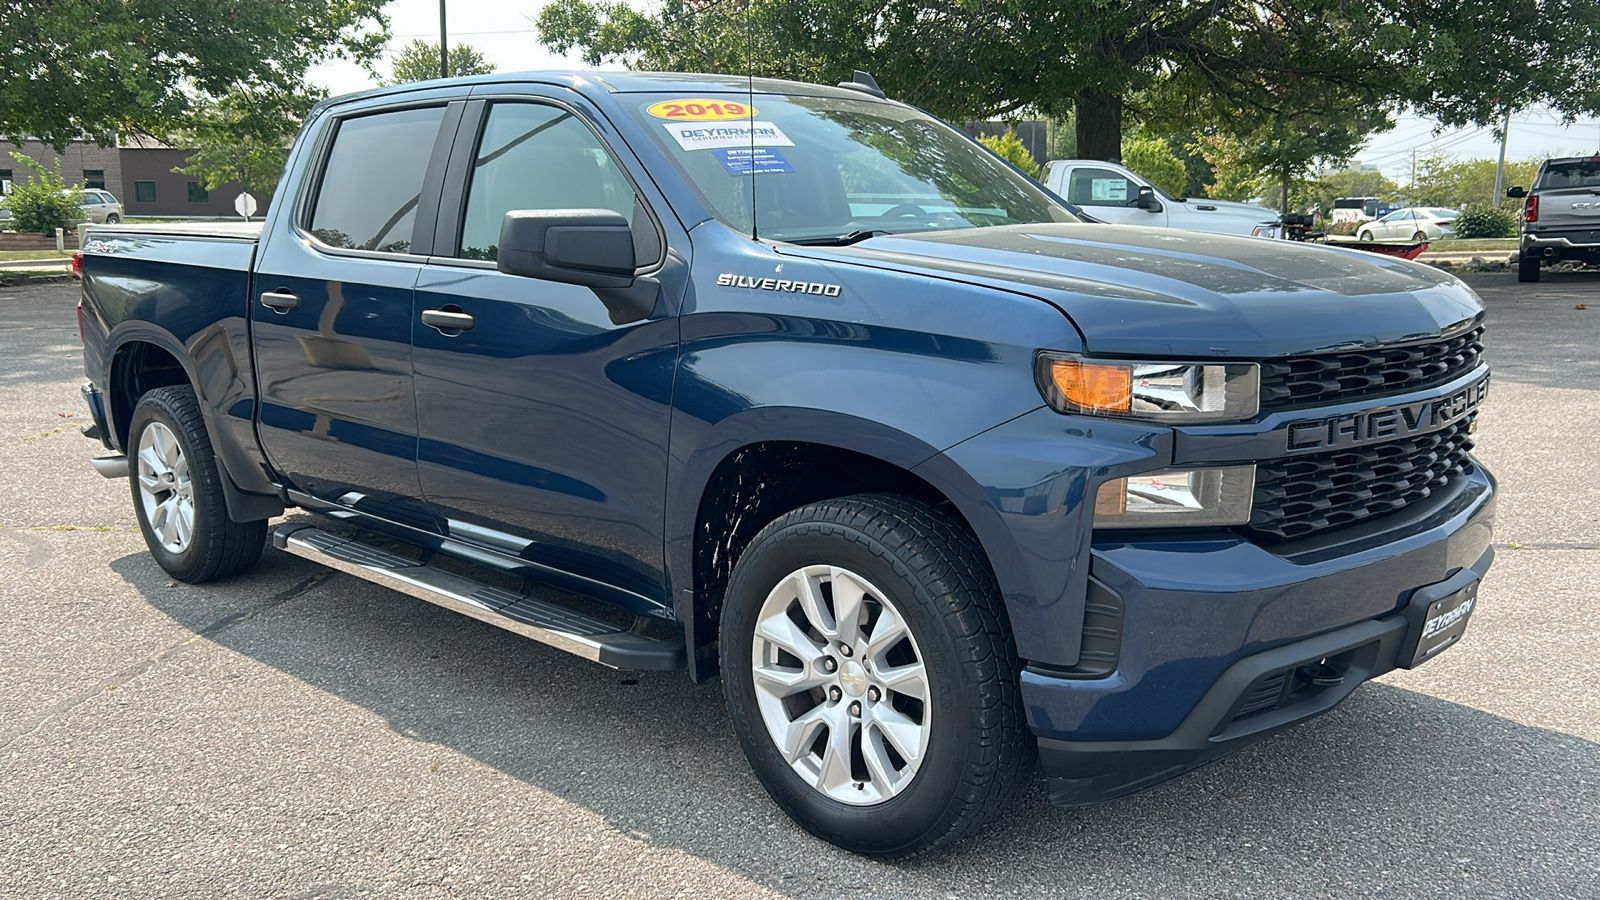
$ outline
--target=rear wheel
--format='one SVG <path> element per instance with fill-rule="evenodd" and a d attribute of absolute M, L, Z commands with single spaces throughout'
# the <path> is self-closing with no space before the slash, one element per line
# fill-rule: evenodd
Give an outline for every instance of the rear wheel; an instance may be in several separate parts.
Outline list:
<path fill-rule="evenodd" d="M 1366 242 L 1372 242 L 1374 238 L 1373 232 L 1369 230 L 1362 230 L 1358 236 L 1359 240 Z"/>
<path fill-rule="evenodd" d="M 193 388 L 188 385 L 155 389 L 144 395 L 134 410 L 129 433 L 130 479 L 137 517 L 149 549 L 161 567 L 176 579 L 190 583 L 201 583 L 241 574 L 255 565 L 264 550 L 267 520 L 244 523 L 233 522 L 228 516 L 219 471 Z"/>
<path fill-rule="evenodd" d="M 1413 243 L 1422 243 L 1428 241 L 1428 237 L 1426 233 L 1422 231 L 1418 231 L 1413 234 L 1412 239 Z"/>
<path fill-rule="evenodd" d="M 119 215 L 115 213 L 111 213 L 107 215 L 106 220 L 105 219 L 106 224 L 118 224 L 121 220 Z"/>
<path fill-rule="evenodd" d="M 1540 261 L 1538 257 L 1525 253 L 1519 257 L 1517 272 L 1518 282 L 1536 282 L 1540 280 Z"/>
<path fill-rule="evenodd" d="M 888 495 L 859 495 L 807 505 L 783 516 L 760 532 L 736 564 L 724 607 L 721 636 L 722 672 L 729 713 L 753 769 L 777 804 L 809 832 L 849 850 L 881 857 L 906 857 L 954 842 L 990 818 L 1017 788 L 1033 752 L 1019 700 L 1017 659 L 997 589 L 982 552 L 962 525 L 926 504 Z"/>

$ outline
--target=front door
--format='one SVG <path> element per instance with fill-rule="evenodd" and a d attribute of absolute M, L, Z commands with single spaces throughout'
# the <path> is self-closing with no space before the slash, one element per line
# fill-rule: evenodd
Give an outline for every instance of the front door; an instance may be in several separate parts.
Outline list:
<path fill-rule="evenodd" d="M 662 534 L 672 376 L 678 344 L 678 322 L 668 314 L 618 327 L 590 288 L 499 273 L 493 266 L 504 213 L 521 209 L 610 209 L 631 219 L 641 270 L 660 265 L 665 250 L 662 233 L 615 157 L 583 118 L 566 106 L 529 97 L 473 102 L 463 120 L 449 172 L 466 183 L 458 225 L 442 211 L 437 253 L 420 275 L 413 331 L 421 483 L 425 497 L 453 538 L 619 590 L 602 592 L 645 613 L 665 605 Z M 419 320 L 430 309 L 470 316 L 470 330 L 434 327 Z"/>
<path fill-rule="evenodd" d="M 445 104 L 382 111 L 335 122 L 330 146 L 324 141 L 321 172 L 301 221 L 292 224 L 299 241 L 280 225 L 266 242 L 257 267 L 251 310 L 260 395 L 258 421 L 263 449 L 288 486 L 320 500 L 436 531 L 422 503 L 416 468 L 416 414 L 411 367 L 412 293 L 426 257 L 409 252 L 425 173 L 447 113 Z"/>

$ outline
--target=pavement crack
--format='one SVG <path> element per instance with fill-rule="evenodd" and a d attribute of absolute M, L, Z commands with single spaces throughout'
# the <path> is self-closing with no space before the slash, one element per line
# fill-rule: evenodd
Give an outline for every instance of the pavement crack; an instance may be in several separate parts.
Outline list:
<path fill-rule="evenodd" d="M 20 722 L 0 733 L 0 752 L 41 730 L 51 722 L 70 713 L 83 704 L 112 690 L 121 688 L 149 671 L 158 664 L 193 645 L 304 595 L 339 574 L 335 569 L 316 573 L 267 598 L 262 603 L 214 622 L 184 639 L 162 649 L 136 664 L 96 682 L 95 686 L 63 699 L 45 710 Z"/>

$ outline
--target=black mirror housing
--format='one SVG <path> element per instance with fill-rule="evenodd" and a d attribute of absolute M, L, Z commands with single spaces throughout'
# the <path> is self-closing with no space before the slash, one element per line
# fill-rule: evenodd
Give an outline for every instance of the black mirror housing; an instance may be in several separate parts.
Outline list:
<path fill-rule="evenodd" d="M 1505 195 L 1509 198 L 1520 199 L 1527 196 L 1526 190 L 1519 186 L 1506 189 Z"/>
<path fill-rule="evenodd" d="M 553 210 L 511 210 L 503 218 L 495 264 L 500 272 L 592 288 L 606 307 L 613 323 L 620 325 L 649 318 L 655 307 L 660 284 L 653 278 L 634 276 L 637 265 L 633 235 L 627 218 L 615 211 L 603 209 L 561 209 Z"/>
<path fill-rule="evenodd" d="M 497 255 L 497 268 L 505 273 L 591 287 L 625 287 L 631 284 L 636 264 L 633 238 L 628 220 L 617 212 L 601 209 L 560 209 L 556 210 L 514 210 L 507 212 L 502 222 Z"/>
<path fill-rule="evenodd" d="M 1164 207 L 1156 197 L 1154 189 L 1148 186 L 1141 186 L 1138 190 L 1136 202 L 1136 207 L 1153 213 L 1162 211 Z"/>

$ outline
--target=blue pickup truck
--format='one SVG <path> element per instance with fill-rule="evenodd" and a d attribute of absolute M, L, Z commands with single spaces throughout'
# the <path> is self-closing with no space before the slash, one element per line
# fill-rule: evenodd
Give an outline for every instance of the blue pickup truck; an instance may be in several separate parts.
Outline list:
<path fill-rule="evenodd" d="M 152 556 L 173 578 L 196 583 L 244 574 L 273 546 L 610 666 L 722 678 L 732 727 L 771 797 L 808 831 L 865 855 L 908 857 L 970 834 L 1042 766 L 1057 805 L 1099 803 L 1161 781 L 1328 710 L 1373 676 L 1428 660 L 1462 637 L 1490 558 L 1494 481 L 1469 453 L 1487 383 L 1481 302 L 1456 278 L 1403 260 L 1279 241 L 1097 223 L 944 123 L 884 96 L 867 77 L 838 87 L 704 75 L 517 73 L 395 87 L 324 102 L 308 117 L 264 224 L 90 227 L 80 259 L 87 398 L 107 477 L 125 476 Z"/>

